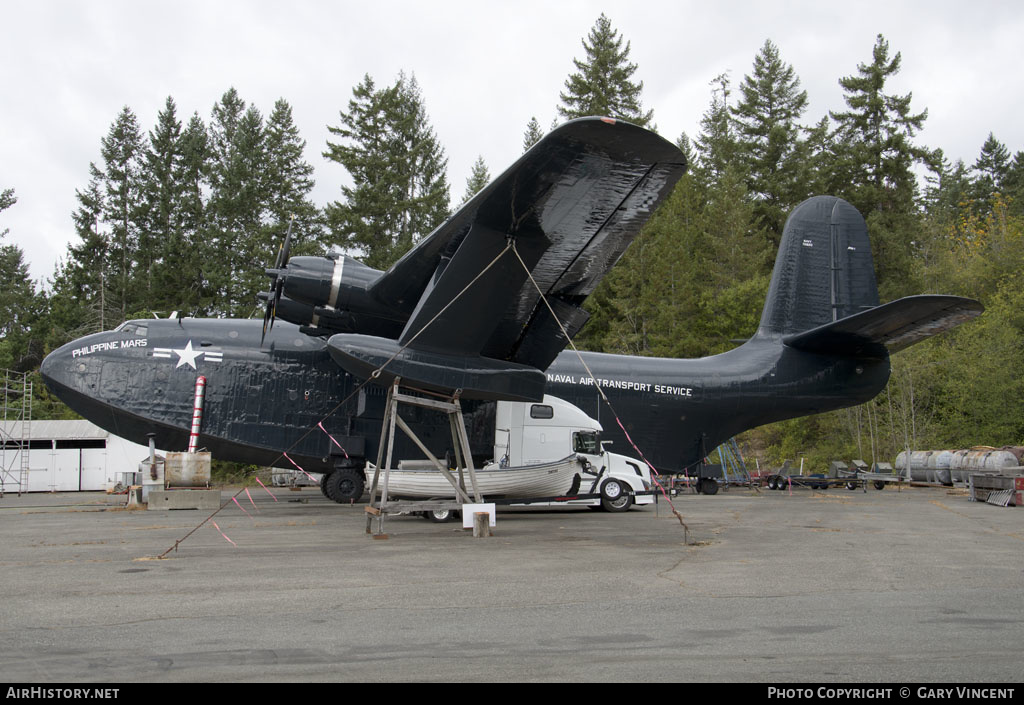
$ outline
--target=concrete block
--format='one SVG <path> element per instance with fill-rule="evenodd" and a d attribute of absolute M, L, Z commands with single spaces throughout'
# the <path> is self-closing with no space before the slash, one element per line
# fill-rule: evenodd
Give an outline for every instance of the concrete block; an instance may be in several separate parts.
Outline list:
<path fill-rule="evenodd" d="M 148 510 L 185 510 L 189 509 L 202 510 L 214 510 L 220 507 L 221 501 L 221 494 L 219 489 L 177 489 L 173 490 L 154 490 L 149 493 Z"/>

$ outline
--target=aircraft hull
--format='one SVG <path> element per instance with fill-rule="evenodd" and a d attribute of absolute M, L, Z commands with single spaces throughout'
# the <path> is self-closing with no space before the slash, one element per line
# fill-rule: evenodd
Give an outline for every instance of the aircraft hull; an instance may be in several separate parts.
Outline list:
<path fill-rule="evenodd" d="M 52 352 L 40 370 L 51 390 L 79 414 L 111 432 L 142 444 L 153 432 L 158 447 L 173 450 L 187 446 L 196 377 L 208 378 L 200 441 L 217 459 L 290 468 L 293 461 L 309 472 L 329 472 L 339 463 L 357 467 L 376 458 L 387 387 L 371 383 L 356 390 L 361 380 L 348 375 L 333 362 L 326 342 L 300 333 L 296 327 L 280 321 L 261 347 L 259 320 L 184 319 L 151 321 L 84 338 Z M 823 356 L 792 349 L 777 341 L 756 339 L 735 350 L 696 361 L 566 352 L 561 353 L 547 371 L 547 392 L 567 400 L 600 421 L 619 452 L 632 453 L 626 431 L 639 451 L 661 472 L 680 472 L 736 433 L 769 422 L 858 404 L 875 396 L 888 382 L 889 360 Z M 487 460 L 493 444 L 493 402 L 464 402 L 473 455 Z M 442 455 L 452 445 L 446 417 L 409 410 L 407 420 L 432 451 Z M 398 433 L 398 457 L 421 458 L 413 443 Z M 586 362 L 613 405 L 611 410 L 601 400 L 580 359 Z"/>

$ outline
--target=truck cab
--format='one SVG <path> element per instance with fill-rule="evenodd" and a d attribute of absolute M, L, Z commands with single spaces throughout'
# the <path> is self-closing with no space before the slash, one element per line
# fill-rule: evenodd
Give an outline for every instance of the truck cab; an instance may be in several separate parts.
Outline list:
<path fill-rule="evenodd" d="M 602 425 L 577 407 L 557 397 L 546 395 L 540 403 L 498 401 L 496 407 L 494 461 L 506 467 L 547 463 L 575 454 L 585 459 L 588 466 L 582 475 L 578 492 L 592 497 L 558 504 L 580 504 L 598 507 L 611 511 L 624 511 L 634 504 L 651 504 L 655 499 L 647 492 L 652 486 L 649 468 L 642 461 L 604 450 L 601 440 Z"/>

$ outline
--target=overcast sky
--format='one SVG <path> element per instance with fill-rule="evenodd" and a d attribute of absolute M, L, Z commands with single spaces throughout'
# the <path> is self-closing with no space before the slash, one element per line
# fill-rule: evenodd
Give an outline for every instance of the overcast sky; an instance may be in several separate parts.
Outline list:
<path fill-rule="evenodd" d="M 913 92 L 912 110 L 930 112 L 918 142 L 972 165 L 990 131 L 1013 152 L 1024 149 L 1024 40 L 1024 3 L 1014 0 L 804 2 L 800 1 L 520 0 L 360 0 L 197 0 L 2 0 L 0 47 L 3 104 L 0 113 L 0 189 L 15 188 L 18 204 L 0 214 L 0 230 L 11 230 L 4 242 L 21 246 L 35 280 L 47 280 L 75 237 L 71 216 L 76 207 L 75 190 L 87 186 L 89 162 L 100 162 L 100 141 L 124 105 L 133 109 L 144 133 L 152 129 L 168 95 L 174 98 L 183 123 L 196 111 L 208 123 L 212 106 L 230 86 L 267 116 L 281 96 L 290 103 L 318 182 L 312 198 L 320 206 L 338 198 L 345 171 L 322 157 L 330 125 L 337 125 L 354 87 L 368 72 L 380 86 L 393 82 L 399 71 L 416 74 L 434 130 L 447 153 L 453 203 L 460 201 L 473 161 L 481 155 L 494 176 L 519 156 L 526 124 L 534 115 L 546 130 L 555 118 L 559 94 L 576 58 L 584 57 L 581 42 L 603 11 L 630 45 L 645 108 L 652 108 L 659 133 L 673 141 L 684 131 L 693 137 L 710 100 L 710 80 L 728 70 L 735 85 L 751 70 L 754 56 L 769 37 L 798 75 L 809 97 L 806 125 L 845 105 L 837 80 L 869 62 L 876 35 L 882 33 L 903 59 L 902 71 L 886 88 L 893 93 Z"/>

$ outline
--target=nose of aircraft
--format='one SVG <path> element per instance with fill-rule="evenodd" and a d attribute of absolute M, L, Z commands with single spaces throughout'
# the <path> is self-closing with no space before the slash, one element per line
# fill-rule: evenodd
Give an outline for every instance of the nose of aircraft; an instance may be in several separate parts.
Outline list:
<path fill-rule="evenodd" d="M 70 346 L 73 344 L 67 344 L 53 351 L 44 358 L 40 367 L 40 374 L 48 388 L 55 393 L 57 392 L 57 385 L 66 386 L 66 376 L 68 372 L 65 360 L 70 360 Z"/>
<path fill-rule="evenodd" d="M 94 382 L 94 378 L 99 370 L 99 360 L 92 354 L 110 345 L 110 332 L 103 332 L 90 335 L 68 343 L 58 348 L 45 357 L 40 367 L 40 373 L 46 385 L 59 397 L 63 398 L 63 394 L 70 390 L 88 393 L 86 382 Z"/>

